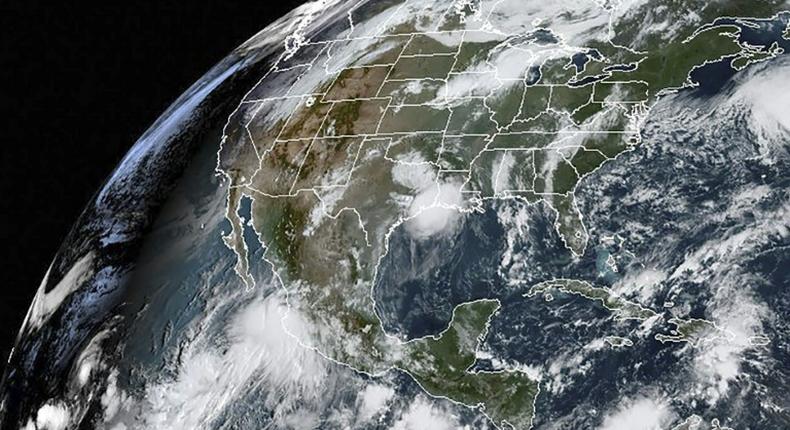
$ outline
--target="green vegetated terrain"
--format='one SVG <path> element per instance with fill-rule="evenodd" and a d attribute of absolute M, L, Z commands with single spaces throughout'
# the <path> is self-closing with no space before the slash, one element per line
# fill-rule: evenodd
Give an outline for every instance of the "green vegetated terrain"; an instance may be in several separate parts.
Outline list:
<path fill-rule="evenodd" d="M 523 296 L 528 297 L 535 297 L 541 295 L 549 298 L 552 302 L 555 293 L 567 294 L 580 296 L 599 304 L 609 311 L 616 320 L 630 320 L 643 321 L 659 316 L 664 331 L 669 333 L 658 333 L 653 337 L 662 343 L 671 342 L 687 342 L 695 346 L 707 341 L 731 339 L 732 334 L 719 328 L 712 322 L 704 319 L 694 318 L 681 318 L 672 316 L 668 317 L 652 309 L 643 306 L 635 302 L 619 296 L 608 288 L 595 286 L 585 281 L 570 279 L 557 279 L 533 285 Z M 629 339 L 611 335 L 607 340 L 612 346 L 630 346 L 634 344 Z"/>
<path fill-rule="evenodd" d="M 403 359 L 397 362 L 397 366 L 407 371 L 430 394 L 443 397 L 469 405 L 481 405 L 485 413 L 497 423 L 507 423 L 517 428 L 529 428 L 534 414 L 532 405 L 538 393 L 538 384 L 523 373 L 515 371 L 504 371 L 491 372 L 470 370 L 476 360 L 475 353 L 487 329 L 488 322 L 499 307 L 499 302 L 492 300 L 481 300 L 460 305 L 454 311 L 452 320 L 448 329 L 436 336 L 420 339 L 406 344 Z"/>
<path fill-rule="evenodd" d="M 607 289 L 602 287 L 596 287 L 584 281 L 568 279 L 543 282 L 533 286 L 525 295 L 529 297 L 550 292 L 554 290 L 569 294 L 575 294 L 586 298 L 598 302 L 613 313 L 619 319 L 626 319 L 645 320 L 658 314 L 654 311 L 638 304 L 617 296 Z"/>
<path fill-rule="evenodd" d="M 674 327 L 670 334 L 664 334 L 662 333 L 656 334 L 655 339 L 661 342 L 688 342 L 696 346 L 700 345 L 704 341 L 715 339 L 725 339 L 730 338 L 731 334 L 720 329 L 713 323 L 707 320 L 694 318 L 686 319 L 676 318 L 672 318 L 667 321 Z"/>

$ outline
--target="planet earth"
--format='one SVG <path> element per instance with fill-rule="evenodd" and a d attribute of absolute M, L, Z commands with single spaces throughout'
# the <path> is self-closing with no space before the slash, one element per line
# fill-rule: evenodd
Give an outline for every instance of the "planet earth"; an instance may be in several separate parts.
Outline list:
<path fill-rule="evenodd" d="M 297 8 L 241 45 L 183 94 L 134 145 L 79 218 L 46 273 L 20 331 L 0 388 L 0 426 L 4 429 L 630 429 L 790 429 L 790 55 L 790 2 L 774 0 L 554 0 L 321 0 Z"/>

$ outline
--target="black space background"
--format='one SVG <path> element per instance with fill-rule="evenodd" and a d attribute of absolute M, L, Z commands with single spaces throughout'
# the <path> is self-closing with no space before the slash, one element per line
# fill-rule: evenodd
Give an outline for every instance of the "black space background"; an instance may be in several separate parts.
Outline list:
<path fill-rule="evenodd" d="M 51 260 L 78 215 L 136 139 L 187 88 L 238 45 L 302 2 L 294 0 L 187 2 L 130 3 L 109 2 L 92 9 L 78 2 L 50 2 L 0 1 L 0 211 L 0 374 L 29 304 Z"/>

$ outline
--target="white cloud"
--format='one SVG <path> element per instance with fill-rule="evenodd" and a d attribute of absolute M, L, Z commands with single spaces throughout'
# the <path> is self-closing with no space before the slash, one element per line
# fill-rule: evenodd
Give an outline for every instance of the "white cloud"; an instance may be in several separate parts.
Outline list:
<path fill-rule="evenodd" d="M 93 257 L 93 253 L 87 253 L 78 260 L 73 265 L 57 285 L 49 291 L 45 291 L 51 271 L 51 267 L 47 272 L 39 288 L 26 318 L 27 322 L 31 328 L 38 328 L 42 326 L 57 309 L 60 305 L 70 294 L 78 289 L 93 273 L 92 265 Z"/>
<path fill-rule="evenodd" d="M 491 24 L 497 29 L 507 33 L 522 33 L 534 30 L 536 23 L 550 28 L 566 39 L 572 45 L 583 45 L 591 39 L 603 40 L 606 36 L 609 13 L 605 8 L 601 7 L 599 2 L 580 2 L 576 0 L 557 0 L 549 2 L 525 2 L 521 0 L 505 0 L 496 2 L 495 12 L 491 16 Z"/>
<path fill-rule="evenodd" d="M 65 430 L 69 424 L 70 413 L 67 407 L 61 403 L 45 403 L 37 412 L 35 422 L 31 418 L 23 429 L 27 430 Z"/>
<path fill-rule="evenodd" d="M 436 408 L 423 397 L 418 397 L 410 406 L 410 407 L 392 427 L 392 430 L 422 430 L 426 429 L 437 430 L 449 430 L 459 427 L 453 417 L 447 413 Z"/>
<path fill-rule="evenodd" d="M 788 67 L 773 67 L 765 70 L 763 75 L 758 78 L 752 78 L 739 88 L 736 96 L 749 103 L 752 108 L 753 120 L 764 128 L 782 126 L 785 132 L 790 131 L 790 97 L 777 97 L 777 94 L 785 94 L 790 93 L 790 82 L 786 79 Z"/>
<path fill-rule="evenodd" d="M 686 256 L 685 260 L 675 270 L 669 280 L 681 279 L 711 286 L 711 299 L 707 302 L 706 316 L 715 323 L 722 333 L 727 333 L 726 338 L 709 339 L 694 350 L 695 356 L 693 369 L 695 377 L 694 394 L 702 397 L 710 404 L 714 404 L 729 393 L 730 383 L 739 376 L 745 352 L 753 346 L 750 339 L 763 332 L 763 322 L 774 317 L 772 311 L 751 291 L 751 285 L 756 281 L 753 274 L 743 272 L 742 260 L 755 252 L 759 252 L 766 243 L 790 236 L 790 230 L 786 225 L 790 210 L 790 205 L 786 204 L 768 211 L 756 210 L 754 224 L 706 242 L 695 251 Z M 737 213 L 740 202 L 737 198 L 733 201 L 734 211 L 728 209 L 728 213 Z"/>
<path fill-rule="evenodd" d="M 409 219 L 406 223 L 407 230 L 415 237 L 422 238 L 431 236 L 441 232 L 446 232 L 456 225 L 460 215 L 459 209 L 462 203 L 462 196 L 460 190 L 461 185 L 454 183 L 435 184 L 419 193 L 413 200 L 409 209 Z"/>
<path fill-rule="evenodd" d="M 651 398 L 643 398 L 632 402 L 628 402 L 615 412 L 605 417 L 601 430 L 659 430 L 665 427 L 671 420 L 673 415 L 667 404 Z"/>
<path fill-rule="evenodd" d="M 716 293 L 714 304 L 711 308 L 711 315 L 719 327 L 732 336 L 725 339 L 715 339 L 710 342 L 703 343 L 697 351 L 694 361 L 694 370 L 698 380 L 697 391 L 707 399 L 709 403 L 714 404 L 722 397 L 727 395 L 731 382 L 737 378 L 741 372 L 741 364 L 744 359 L 744 352 L 752 347 L 751 339 L 762 327 L 761 320 L 766 317 L 767 311 L 764 305 L 758 302 L 747 293 L 739 290 L 740 284 L 727 281 L 725 276 L 724 284 Z"/>
<path fill-rule="evenodd" d="M 745 105 L 749 110 L 749 125 L 755 131 L 760 148 L 761 155 L 768 156 L 771 152 L 779 150 L 786 151 L 785 142 L 790 133 L 790 98 L 777 95 L 790 93 L 790 82 L 786 78 L 790 68 L 790 61 L 785 60 L 780 63 L 772 62 L 770 67 L 761 68 L 757 67 L 751 69 L 749 74 L 744 76 L 744 81 L 739 87 L 729 102 L 737 108 Z"/>
<path fill-rule="evenodd" d="M 142 399 L 130 398 L 116 385 L 112 376 L 102 400 L 108 422 L 114 424 L 121 422 L 130 428 L 185 429 L 203 428 L 245 394 L 249 388 L 263 383 L 268 389 L 260 406 L 273 410 L 275 416 L 284 427 L 294 419 L 308 419 L 309 415 L 303 406 L 321 402 L 328 362 L 310 350 L 302 346 L 292 334 L 302 339 L 309 339 L 307 324 L 275 294 L 263 300 L 252 302 L 243 308 L 228 322 L 227 345 L 219 350 L 200 336 L 184 348 L 182 362 L 174 379 L 163 379 L 147 386 Z"/>
<path fill-rule="evenodd" d="M 393 388 L 385 385 L 377 384 L 369 384 L 361 394 L 360 399 L 361 404 L 360 406 L 359 417 L 363 422 L 384 411 L 388 403 L 393 397 L 395 393 Z"/>
<path fill-rule="evenodd" d="M 659 290 L 658 285 L 667 278 L 667 274 L 660 270 L 653 268 L 646 268 L 629 273 L 613 285 L 612 289 L 620 295 L 631 296 L 637 294 L 640 303 L 649 303 L 655 293 Z"/>
<path fill-rule="evenodd" d="M 113 418 L 114 418 L 121 408 L 129 406 L 129 398 L 123 390 L 119 389 L 117 382 L 118 372 L 115 368 L 108 377 L 107 387 L 102 395 L 100 399 L 104 412 L 105 421 L 109 422 Z"/>
<path fill-rule="evenodd" d="M 393 181 L 405 187 L 415 190 L 422 190 L 436 183 L 436 173 L 421 155 L 415 152 L 409 152 L 398 158 L 396 163 L 391 170 Z"/>
<path fill-rule="evenodd" d="M 149 399 L 154 400 L 154 409 L 148 418 L 159 428 L 196 428 L 211 417 L 213 411 L 222 410 L 252 379 L 265 379 L 274 392 L 286 398 L 286 403 L 296 401 L 300 394 L 315 393 L 324 374 L 324 362 L 313 353 L 301 346 L 282 325 L 287 324 L 289 329 L 299 331 L 300 338 L 307 338 L 305 324 L 295 313 L 273 296 L 264 301 L 252 303 L 231 321 L 229 337 L 232 343 L 224 354 L 213 350 L 197 350 L 185 360 L 179 376 L 176 381 L 152 388 L 149 392 Z"/>
<path fill-rule="evenodd" d="M 486 96 L 501 84 L 494 78 L 494 71 L 484 74 L 478 73 L 463 73 L 453 75 L 442 88 L 438 91 L 439 96 L 431 102 L 433 103 L 442 103 L 446 97 L 451 98 L 478 96 Z M 491 69 L 484 65 L 483 69 L 474 68 L 470 71 L 478 72 Z M 460 100 L 455 103 L 461 104 L 465 101 Z"/>
<path fill-rule="evenodd" d="M 91 375 L 95 369 L 102 367 L 102 354 L 101 343 L 112 333 L 108 330 L 104 330 L 94 335 L 86 347 L 81 351 L 77 361 L 76 381 L 79 386 L 84 386 L 89 380 Z"/>
<path fill-rule="evenodd" d="M 462 207 L 463 199 L 460 189 L 462 184 L 455 182 L 439 182 L 433 167 L 428 164 L 416 153 L 409 153 L 399 160 L 392 170 L 393 181 L 416 192 L 407 204 L 405 227 L 412 236 L 420 238 L 428 237 L 441 232 L 449 231 L 460 217 L 459 211 Z"/>

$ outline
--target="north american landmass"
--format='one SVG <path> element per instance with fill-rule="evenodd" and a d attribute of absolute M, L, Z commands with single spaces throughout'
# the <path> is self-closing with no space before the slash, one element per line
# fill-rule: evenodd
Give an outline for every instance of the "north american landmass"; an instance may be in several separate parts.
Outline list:
<path fill-rule="evenodd" d="M 372 294 L 381 259 L 388 254 L 391 234 L 400 227 L 411 231 L 417 240 L 429 240 L 451 226 L 454 217 L 482 211 L 489 200 L 509 200 L 548 206 L 556 215 L 555 228 L 572 256 L 584 255 L 589 238 L 574 194 L 581 180 L 641 143 L 640 131 L 653 106 L 662 96 L 698 86 L 693 72 L 709 64 L 727 62 L 736 70 L 780 54 L 779 45 L 746 43 L 741 34 L 748 21 L 775 19 L 782 2 L 694 2 L 681 6 L 665 0 L 666 16 L 681 17 L 694 7 L 699 19 L 668 32 L 644 33 L 639 19 L 609 20 L 581 40 L 562 33 L 569 17 L 539 17 L 521 29 L 498 28 L 493 17 L 502 3 L 462 2 L 440 14 L 410 2 L 361 6 L 348 13 L 348 30 L 342 38 L 300 34 L 258 84 L 248 92 L 226 125 L 217 170 L 228 178 L 227 218 L 233 229 L 224 239 L 238 256 L 236 271 L 250 288 L 255 285 L 243 232 L 248 220 L 266 250 L 265 256 L 288 295 L 289 306 L 312 322 L 312 333 L 299 341 L 329 359 L 373 376 L 396 370 L 409 374 L 428 394 L 481 410 L 499 427 L 531 428 L 539 383 L 517 367 L 485 371 L 476 369 L 477 353 L 500 306 L 492 298 L 458 304 L 445 330 L 430 336 L 410 339 L 385 332 Z M 609 290 L 578 280 L 553 280 L 533 286 L 527 294 L 547 293 L 551 289 L 597 301 L 621 318 L 647 320 L 659 312 L 613 296 Z M 699 342 L 701 332 L 717 329 L 705 320 L 668 320 L 677 330 L 659 340 Z M 252 200 L 252 217 L 246 221 L 238 213 L 243 198 Z M 628 346 L 631 340 L 611 335 L 611 346 Z M 389 19 L 360 21 L 354 18 L 379 13 Z M 601 15 L 618 13 L 616 9 L 598 5 Z"/>

